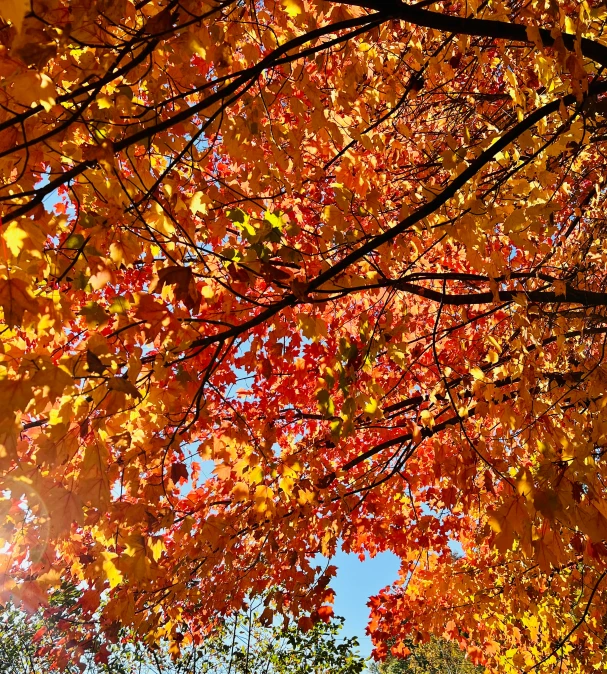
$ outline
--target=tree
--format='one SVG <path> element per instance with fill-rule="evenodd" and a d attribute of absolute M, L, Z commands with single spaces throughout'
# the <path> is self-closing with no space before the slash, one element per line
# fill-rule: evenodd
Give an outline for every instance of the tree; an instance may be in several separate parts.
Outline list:
<path fill-rule="evenodd" d="M 4 0 L 0 10 L 0 203 L 3 225 L 0 258 L 0 304 L 3 314 L 0 392 L 1 592 L 34 609 L 62 582 L 84 589 L 74 608 L 80 618 L 65 624 L 79 644 L 100 628 L 111 639 L 120 623 L 150 642 L 160 638 L 185 649 L 255 596 L 268 596 L 264 620 L 286 615 L 305 629 L 331 614 L 333 566 L 318 563 L 318 552 L 330 558 L 339 545 L 362 556 L 390 549 L 402 559 L 401 579 L 373 600 L 370 627 L 378 657 L 435 634 L 458 642 L 474 661 L 502 671 L 590 672 L 603 665 L 607 625 L 607 503 L 605 490 L 606 280 L 605 265 L 606 9 L 596 1 L 572 2 L 352 0 L 332 3 L 315 0 Z M 464 550 L 459 560 L 449 553 L 453 540 Z"/>
<path fill-rule="evenodd" d="M 58 641 L 65 646 L 61 614 L 69 604 L 73 604 L 74 588 L 66 592 L 55 593 L 52 599 L 55 610 L 28 614 L 9 603 L 0 610 L 0 670 L 5 674 L 45 674 L 58 668 L 61 674 L 177 674 L 204 674 L 230 672 L 238 674 L 360 674 L 364 669 L 364 660 L 356 651 L 358 644 L 356 638 L 339 636 L 344 620 L 338 617 L 328 623 L 320 622 L 305 634 L 293 626 L 284 629 L 278 625 L 262 627 L 253 610 L 225 622 L 201 644 L 184 649 L 179 655 L 164 642 L 145 645 L 127 630 L 122 630 L 118 643 L 108 644 L 99 633 L 92 649 L 80 649 L 78 659 L 67 658 L 68 649 L 64 648 L 62 662 L 53 661 L 53 642 Z"/>
<path fill-rule="evenodd" d="M 408 652 L 406 657 L 398 657 L 391 656 L 378 665 L 374 663 L 374 670 L 379 674 L 481 674 L 483 668 L 472 664 L 463 651 L 456 646 L 453 642 L 434 638 L 424 644 L 416 645 L 410 642 L 405 648 Z"/>

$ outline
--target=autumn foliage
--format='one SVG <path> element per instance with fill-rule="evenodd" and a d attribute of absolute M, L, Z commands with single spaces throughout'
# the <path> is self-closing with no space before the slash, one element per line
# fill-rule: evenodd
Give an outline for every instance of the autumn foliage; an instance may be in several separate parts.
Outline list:
<path fill-rule="evenodd" d="M 404 655 L 407 643 L 447 637 L 468 650 L 471 661 L 504 672 L 591 672 L 604 666 L 607 640 L 607 361 L 607 73 L 606 8 L 596 0 L 383 1 L 258 0 L 3 0 L 0 4 L 0 309 L 0 592 L 35 609 L 63 582 L 83 589 L 56 655 L 86 649 L 94 629 L 116 638 L 119 626 L 132 626 L 146 643 L 168 638 L 174 650 L 201 639 L 221 616 L 235 614 L 255 595 L 267 596 L 263 621 L 283 616 L 305 629 L 331 616 L 333 566 L 320 565 L 317 553 L 331 557 L 339 546 L 364 556 L 390 549 L 403 560 L 400 580 L 373 599 L 370 627 L 378 655 Z"/>

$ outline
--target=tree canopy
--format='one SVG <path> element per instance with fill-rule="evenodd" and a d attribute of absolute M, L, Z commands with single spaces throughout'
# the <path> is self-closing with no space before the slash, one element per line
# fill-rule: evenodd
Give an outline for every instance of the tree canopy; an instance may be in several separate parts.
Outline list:
<path fill-rule="evenodd" d="M 236 614 L 255 596 L 267 597 L 262 620 L 291 619 L 303 630 L 331 616 L 333 565 L 317 561 L 341 548 L 363 556 L 390 550 L 402 559 L 400 579 L 372 600 L 370 628 L 378 658 L 441 634 L 467 649 L 472 662 L 502 671 L 591 672 L 604 665 L 607 639 L 606 342 L 607 49 L 604 6 L 596 0 L 422 0 L 414 4 L 392 0 L 5 0 L 0 4 L 0 305 L 2 312 L 0 368 L 0 592 L 32 609 L 45 604 L 52 589 L 68 582 L 84 590 L 75 605 L 80 619 L 64 622 L 75 643 L 86 644 L 92 630 L 130 626 L 147 644 L 164 638 L 177 648 L 199 643 L 222 617 Z M 454 540 L 464 555 L 450 554 Z"/>

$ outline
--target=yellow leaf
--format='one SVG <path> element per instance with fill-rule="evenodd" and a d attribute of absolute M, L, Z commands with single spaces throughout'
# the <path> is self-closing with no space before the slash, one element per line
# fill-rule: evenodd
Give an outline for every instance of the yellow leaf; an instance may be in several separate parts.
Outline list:
<path fill-rule="evenodd" d="M 291 477 L 287 476 L 283 476 L 279 481 L 279 487 L 288 497 L 292 497 L 292 490 L 295 480 Z"/>
<path fill-rule="evenodd" d="M 206 216 L 210 200 L 202 191 L 197 191 L 193 196 L 190 202 L 190 210 L 194 215 L 199 212 Z"/>
<path fill-rule="evenodd" d="M 113 103 L 112 99 L 108 96 L 99 96 L 96 100 L 99 109 L 108 109 L 112 107 Z"/>
<path fill-rule="evenodd" d="M 310 490 L 304 489 L 300 489 L 298 495 L 298 504 L 303 505 L 314 503 L 316 497 L 314 492 Z"/>
<path fill-rule="evenodd" d="M 283 464 L 283 475 L 288 476 L 295 478 L 301 473 L 302 469 L 302 464 L 291 456 L 288 463 Z"/>
<path fill-rule="evenodd" d="M 9 250 L 13 256 L 17 257 L 24 246 L 24 241 L 28 238 L 28 234 L 13 221 L 6 228 L 3 233 L 3 237 Z"/>
<path fill-rule="evenodd" d="M 297 16 L 303 12 L 303 8 L 301 4 L 298 0 L 283 0 L 282 4 L 284 9 L 291 18 L 293 18 Z"/>
<path fill-rule="evenodd" d="M 237 482 L 231 490 L 231 494 L 235 501 L 243 501 L 249 499 L 249 486 L 244 482 Z"/>
<path fill-rule="evenodd" d="M 103 559 L 103 569 L 109 584 L 112 589 L 121 583 L 122 579 L 122 574 L 114 564 L 113 559 L 117 558 L 116 554 L 108 552 L 102 552 L 101 555 Z"/>
<path fill-rule="evenodd" d="M 264 475 L 262 468 L 259 466 L 257 466 L 243 475 L 245 477 L 249 484 L 258 484 L 262 482 Z"/>
<path fill-rule="evenodd" d="M 256 488 L 254 497 L 255 501 L 255 509 L 257 512 L 262 514 L 272 509 L 273 505 L 273 501 L 272 501 L 274 494 L 273 490 L 269 487 L 265 485 L 258 485 Z"/>
<path fill-rule="evenodd" d="M 154 539 L 150 539 L 148 543 L 148 547 L 152 554 L 154 561 L 158 562 L 160 558 L 162 553 L 165 549 L 164 543 L 162 538 L 158 538 Z"/>
<path fill-rule="evenodd" d="M 421 421 L 423 426 L 432 428 L 434 425 L 434 420 L 431 413 L 427 410 L 423 410 L 420 414 L 420 419 Z"/>
<path fill-rule="evenodd" d="M 502 347 L 498 341 L 491 335 L 488 336 L 489 341 L 493 344 L 499 353 L 503 352 L 502 351 Z"/>
<path fill-rule="evenodd" d="M 516 484 L 517 492 L 526 498 L 529 498 L 533 488 L 533 483 L 528 479 L 528 475 L 526 473 L 522 479 L 518 480 Z"/>
<path fill-rule="evenodd" d="M 378 400 L 372 398 L 365 406 L 364 411 L 368 414 L 375 414 L 378 408 Z"/>
<path fill-rule="evenodd" d="M 485 376 L 483 372 L 480 368 L 476 367 L 475 367 L 470 370 L 470 374 L 474 377 L 474 379 L 482 381 L 482 379 L 483 381 Z"/>

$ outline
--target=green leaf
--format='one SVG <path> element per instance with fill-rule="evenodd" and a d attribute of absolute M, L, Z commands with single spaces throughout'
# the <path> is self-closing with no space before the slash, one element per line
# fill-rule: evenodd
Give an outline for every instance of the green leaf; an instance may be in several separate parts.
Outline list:
<path fill-rule="evenodd" d="M 109 321 L 109 316 L 101 306 L 96 302 L 93 301 L 86 304 L 84 308 L 78 313 L 85 318 L 88 325 L 95 326 L 99 326 L 103 325 Z"/>
<path fill-rule="evenodd" d="M 233 209 L 228 209 L 226 212 L 228 219 L 236 223 L 245 223 L 247 216 L 245 212 L 238 208 Z"/>
<path fill-rule="evenodd" d="M 77 250 L 81 248 L 85 240 L 84 236 L 81 234 L 72 234 L 64 243 L 63 247 L 68 249 Z"/>
<path fill-rule="evenodd" d="M 130 304 L 125 298 L 120 296 L 115 296 L 117 297 L 112 298 L 111 303 L 108 309 L 110 314 L 126 314 Z"/>

